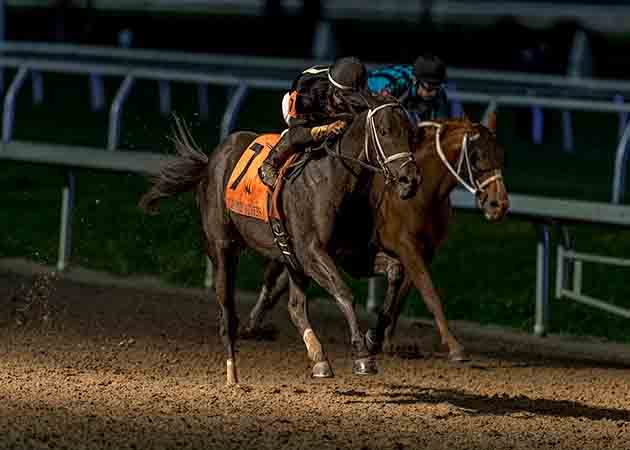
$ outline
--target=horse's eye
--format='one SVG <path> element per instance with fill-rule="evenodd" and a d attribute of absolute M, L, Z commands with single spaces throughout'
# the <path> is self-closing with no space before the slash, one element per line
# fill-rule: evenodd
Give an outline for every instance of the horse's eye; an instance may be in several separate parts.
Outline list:
<path fill-rule="evenodd" d="M 388 134 L 386 129 L 385 128 L 381 128 L 380 133 L 382 136 L 386 136 Z"/>

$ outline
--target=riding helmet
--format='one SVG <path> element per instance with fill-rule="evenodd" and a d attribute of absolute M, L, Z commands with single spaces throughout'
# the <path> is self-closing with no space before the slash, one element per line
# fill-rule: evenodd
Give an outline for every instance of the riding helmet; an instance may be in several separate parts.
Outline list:
<path fill-rule="evenodd" d="M 433 84 L 440 84 L 444 82 L 446 78 L 446 67 L 443 61 L 436 56 L 431 54 L 425 54 L 417 58 L 414 64 L 414 70 L 416 78 L 419 81 L 427 82 Z"/>
<path fill-rule="evenodd" d="M 363 63 L 357 57 L 345 57 L 337 60 L 330 69 L 328 73 L 328 77 L 331 84 L 336 88 L 343 91 L 359 91 L 367 89 L 367 71 Z"/>

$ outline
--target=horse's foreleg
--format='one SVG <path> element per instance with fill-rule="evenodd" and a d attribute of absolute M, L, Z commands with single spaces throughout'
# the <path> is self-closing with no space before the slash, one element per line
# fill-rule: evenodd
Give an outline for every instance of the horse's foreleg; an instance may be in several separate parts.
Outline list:
<path fill-rule="evenodd" d="M 238 326 L 238 321 L 235 310 L 234 297 L 235 278 L 237 259 L 237 251 L 231 243 L 224 241 L 218 241 L 215 245 L 213 262 L 216 266 L 214 273 L 214 282 L 216 298 L 219 305 L 219 333 L 227 352 L 227 385 L 238 384 L 235 356 L 235 343 Z"/>
<path fill-rule="evenodd" d="M 321 246 L 315 245 L 309 248 L 310 262 L 309 260 L 306 268 L 307 274 L 332 295 L 345 317 L 350 329 L 351 337 L 351 345 L 354 359 L 353 370 L 354 374 L 364 375 L 377 373 L 376 360 L 368 353 L 364 335 L 360 329 L 353 305 L 353 297 L 352 292 L 343 279 L 332 259 Z"/>
<path fill-rule="evenodd" d="M 443 309 L 442 302 L 433 284 L 428 268 L 423 259 L 421 249 L 417 248 L 415 241 L 410 239 L 407 243 L 400 255 L 402 261 L 416 287 L 420 292 L 428 309 L 433 315 L 442 340 L 442 344 L 447 346 L 449 350 L 449 359 L 456 361 L 465 361 L 469 360 L 465 353 L 464 349 L 449 329 Z"/>
<path fill-rule="evenodd" d="M 289 276 L 290 291 L 288 307 L 291 319 L 302 337 L 306 346 L 309 357 L 313 362 L 312 375 L 315 378 L 324 378 L 333 377 L 333 373 L 322 346 L 311 325 L 308 318 L 308 311 L 305 293 L 308 280 L 304 277 L 297 274 L 293 274 Z"/>
<path fill-rule="evenodd" d="M 377 255 L 374 270 L 375 274 L 382 274 L 386 276 L 387 280 L 387 289 L 383 307 L 378 313 L 378 320 L 375 328 L 371 328 L 366 334 L 366 343 L 371 354 L 374 355 L 381 353 L 384 341 L 389 341 L 393 336 L 396 325 L 404 299 L 408 292 L 411 284 L 409 277 L 405 273 L 402 264 L 396 259 L 381 253 Z"/>
<path fill-rule="evenodd" d="M 288 291 L 289 287 L 289 276 L 284 264 L 278 261 L 272 260 L 267 266 L 264 274 L 263 285 L 256 304 L 249 314 L 249 318 L 247 326 L 241 333 L 242 337 L 262 337 L 264 333 L 261 326 L 267 312 L 273 309 L 282 295 Z"/>

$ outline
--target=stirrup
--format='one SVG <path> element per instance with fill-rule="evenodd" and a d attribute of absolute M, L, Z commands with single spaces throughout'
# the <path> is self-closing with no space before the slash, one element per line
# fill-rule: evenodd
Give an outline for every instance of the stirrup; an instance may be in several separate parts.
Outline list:
<path fill-rule="evenodd" d="M 278 176 L 278 172 L 273 166 L 263 163 L 259 169 L 258 174 L 263 184 L 264 184 L 271 189 L 275 187 L 277 180 Z"/>

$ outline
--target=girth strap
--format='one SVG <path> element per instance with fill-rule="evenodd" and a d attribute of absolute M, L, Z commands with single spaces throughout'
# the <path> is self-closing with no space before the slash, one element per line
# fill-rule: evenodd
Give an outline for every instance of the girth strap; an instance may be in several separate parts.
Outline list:
<path fill-rule="evenodd" d="M 281 193 L 285 183 L 285 173 L 288 167 L 292 165 L 299 156 L 297 153 L 291 156 L 280 172 L 274 189 L 268 192 L 268 200 L 269 222 L 270 227 L 274 240 L 290 270 L 302 272 L 302 269 L 296 258 L 292 248 L 290 236 L 285 226 L 285 220 L 281 205 Z"/>

